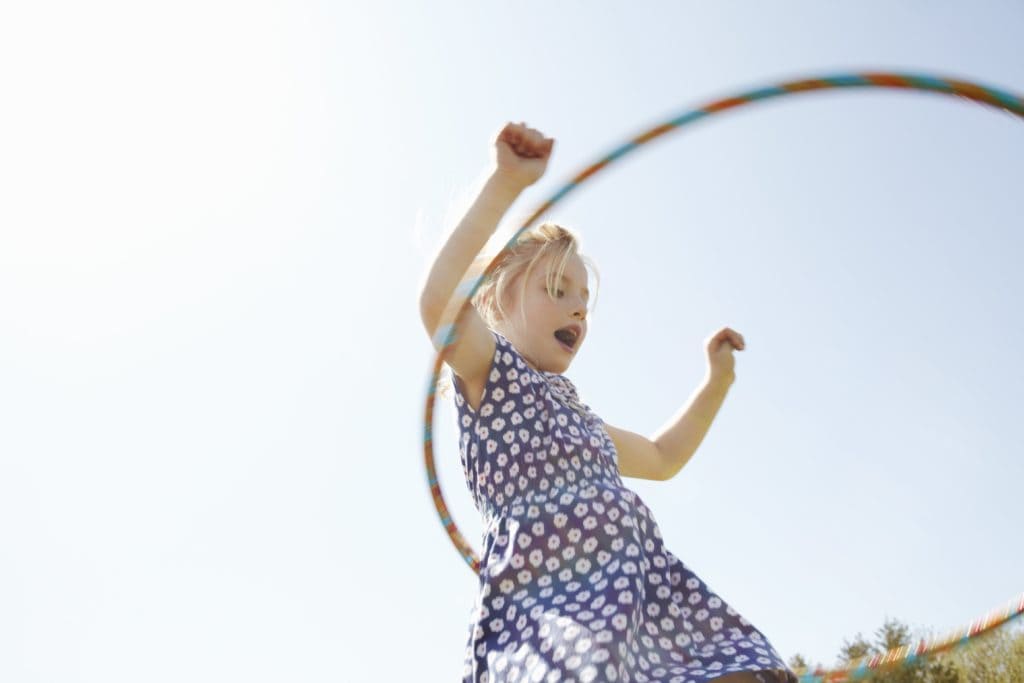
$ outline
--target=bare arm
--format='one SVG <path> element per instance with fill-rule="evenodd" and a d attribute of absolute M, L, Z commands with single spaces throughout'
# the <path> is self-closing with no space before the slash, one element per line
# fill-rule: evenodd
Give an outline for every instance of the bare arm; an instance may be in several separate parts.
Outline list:
<path fill-rule="evenodd" d="M 697 390 L 686 405 L 662 427 L 653 439 L 606 423 L 604 427 L 614 443 L 621 476 L 661 481 L 672 479 L 687 463 L 696 451 L 710 427 L 734 379 L 732 374 L 716 374 L 707 376 L 704 384 Z"/>
<path fill-rule="evenodd" d="M 488 178 L 480 193 L 462 220 L 452 233 L 437 255 L 421 290 L 420 304 L 423 321 L 432 337 L 436 332 L 443 311 L 459 284 L 460 280 L 496 229 L 501 219 L 522 190 L 510 177 L 496 169 Z"/>
<path fill-rule="evenodd" d="M 716 374 L 707 375 L 704 383 L 691 397 L 687 404 L 661 428 L 653 440 L 661 456 L 663 471 L 663 480 L 667 480 L 675 476 L 687 463 L 694 454 L 703 440 L 720 408 L 734 379 L 732 373 Z"/>
<path fill-rule="evenodd" d="M 495 167 L 474 203 L 439 252 L 422 288 L 420 301 L 423 320 L 431 336 L 435 335 L 442 314 L 464 275 L 496 229 L 499 221 L 522 190 L 538 180 L 545 172 L 555 141 L 526 126 L 524 122 L 518 125 L 511 123 L 505 125 L 495 140 Z"/>
<path fill-rule="evenodd" d="M 735 379 L 733 351 L 746 349 L 744 336 L 725 326 L 707 339 L 705 344 L 708 361 L 708 370 L 703 383 L 690 398 L 686 405 L 662 427 L 652 439 L 630 432 L 605 425 L 617 451 L 620 473 L 625 476 L 659 480 L 667 480 L 675 476 L 690 460 L 703 440 Z"/>
<path fill-rule="evenodd" d="M 495 142 L 496 166 L 472 206 L 438 253 L 421 290 L 420 300 L 421 318 L 435 348 L 441 352 L 447 335 L 438 333 L 443 324 L 453 322 L 458 310 L 447 310 L 460 281 L 496 229 L 500 220 L 521 191 L 541 177 L 545 171 L 554 141 L 543 137 L 540 132 L 522 125 L 509 123 L 500 132 Z M 469 307 L 446 360 L 456 375 L 466 383 L 470 404 L 475 408 L 484 385 L 484 379 L 495 351 L 495 341 L 483 320 L 473 307 Z"/>
<path fill-rule="evenodd" d="M 655 443 L 645 436 L 623 429 L 615 427 L 605 422 L 603 426 L 614 444 L 617 457 L 619 471 L 622 476 L 626 477 L 660 481 L 665 480 L 666 468 L 665 459 Z"/>

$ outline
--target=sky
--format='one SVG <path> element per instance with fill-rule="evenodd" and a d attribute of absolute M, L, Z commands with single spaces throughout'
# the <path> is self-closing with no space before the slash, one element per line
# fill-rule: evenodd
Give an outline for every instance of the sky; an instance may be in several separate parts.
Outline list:
<path fill-rule="evenodd" d="M 968 79 L 1024 94 L 1024 6 L 1017 2 L 607 2 L 101 2 L 11 3 L 0 9 L 0 639 L 0 680 L 9 681 L 454 680 L 459 678 L 477 580 L 450 543 L 435 512 L 423 465 L 423 404 L 435 353 L 417 312 L 419 289 L 436 251 L 468 206 L 493 162 L 493 140 L 504 123 L 524 121 L 557 141 L 546 175 L 518 198 L 498 230 L 507 236 L 563 183 L 631 136 L 713 99 L 795 78 L 868 70 L 909 71 Z M 588 338 L 568 371 L 583 398 L 607 423 L 650 436 L 687 401 L 705 376 L 704 340 L 725 325 L 743 334 L 747 347 L 736 355 L 736 381 L 694 458 L 671 481 L 623 480 L 651 508 L 670 550 L 763 632 L 781 655 L 832 665 L 845 638 L 870 635 L 889 617 L 941 634 L 1006 603 L 1023 590 L 1020 504 L 1024 326 L 1020 320 L 1024 121 L 989 107 L 937 94 L 864 88 L 789 96 L 716 116 L 663 137 L 608 168 L 544 216 L 578 231 L 601 276 Z M 434 443 L 442 488 L 459 528 L 478 550 L 481 530 L 459 464 L 452 404 L 439 404 Z"/>

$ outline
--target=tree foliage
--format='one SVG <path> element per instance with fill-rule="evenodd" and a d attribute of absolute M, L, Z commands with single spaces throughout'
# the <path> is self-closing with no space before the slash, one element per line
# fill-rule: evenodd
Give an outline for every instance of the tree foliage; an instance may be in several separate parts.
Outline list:
<path fill-rule="evenodd" d="M 1011 623 L 974 639 L 966 645 L 897 668 L 878 672 L 864 683 L 1024 683 L 1024 630 Z M 838 667 L 846 667 L 863 656 L 878 655 L 897 647 L 910 646 L 933 637 L 931 633 L 913 633 L 907 624 L 897 619 L 887 618 L 870 641 L 859 633 L 851 639 L 845 639 L 838 655 Z M 789 660 L 789 666 L 795 670 L 822 668 L 821 664 L 812 665 L 802 654 L 796 654 Z"/>

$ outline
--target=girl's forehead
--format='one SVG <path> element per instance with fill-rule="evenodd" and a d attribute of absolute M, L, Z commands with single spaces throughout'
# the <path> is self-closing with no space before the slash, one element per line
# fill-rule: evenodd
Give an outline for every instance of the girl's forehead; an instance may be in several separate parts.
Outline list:
<path fill-rule="evenodd" d="M 583 284 L 585 284 L 587 279 L 587 272 L 584 264 L 581 258 L 577 255 L 572 255 L 566 262 L 562 276 L 572 281 L 582 278 Z M 552 277 L 557 276 L 557 265 L 553 257 L 550 257 L 534 270 L 534 276 L 538 279 L 546 279 L 549 273 Z"/>

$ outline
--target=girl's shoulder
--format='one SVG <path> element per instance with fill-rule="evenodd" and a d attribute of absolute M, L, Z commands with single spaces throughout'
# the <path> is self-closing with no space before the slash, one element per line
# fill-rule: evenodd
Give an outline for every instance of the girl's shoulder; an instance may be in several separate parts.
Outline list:
<path fill-rule="evenodd" d="M 458 378 L 453 375 L 456 405 L 473 417 L 479 414 L 486 416 L 494 411 L 493 403 L 506 401 L 508 396 L 528 391 L 531 386 L 543 383 L 544 379 L 540 372 L 530 366 L 523 356 L 505 336 L 495 330 L 488 328 L 495 342 L 495 350 L 480 393 L 480 403 L 475 410 L 466 397 L 466 389 Z"/>
<path fill-rule="evenodd" d="M 488 328 L 495 340 L 495 351 L 482 393 L 480 405 L 475 411 L 467 401 L 462 387 L 455 381 L 457 406 L 471 416 L 481 415 L 486 416 L 494 412 L 494 403 L 503 403 L 515 395 L 523 393 L 549 393 L 566 405 L 590 420 L 599 419 L 588 406 L 581 401 L 576 385 L 565 375 L 537 369 L 530 365 L 510 340 L 499 332 Z"/>

